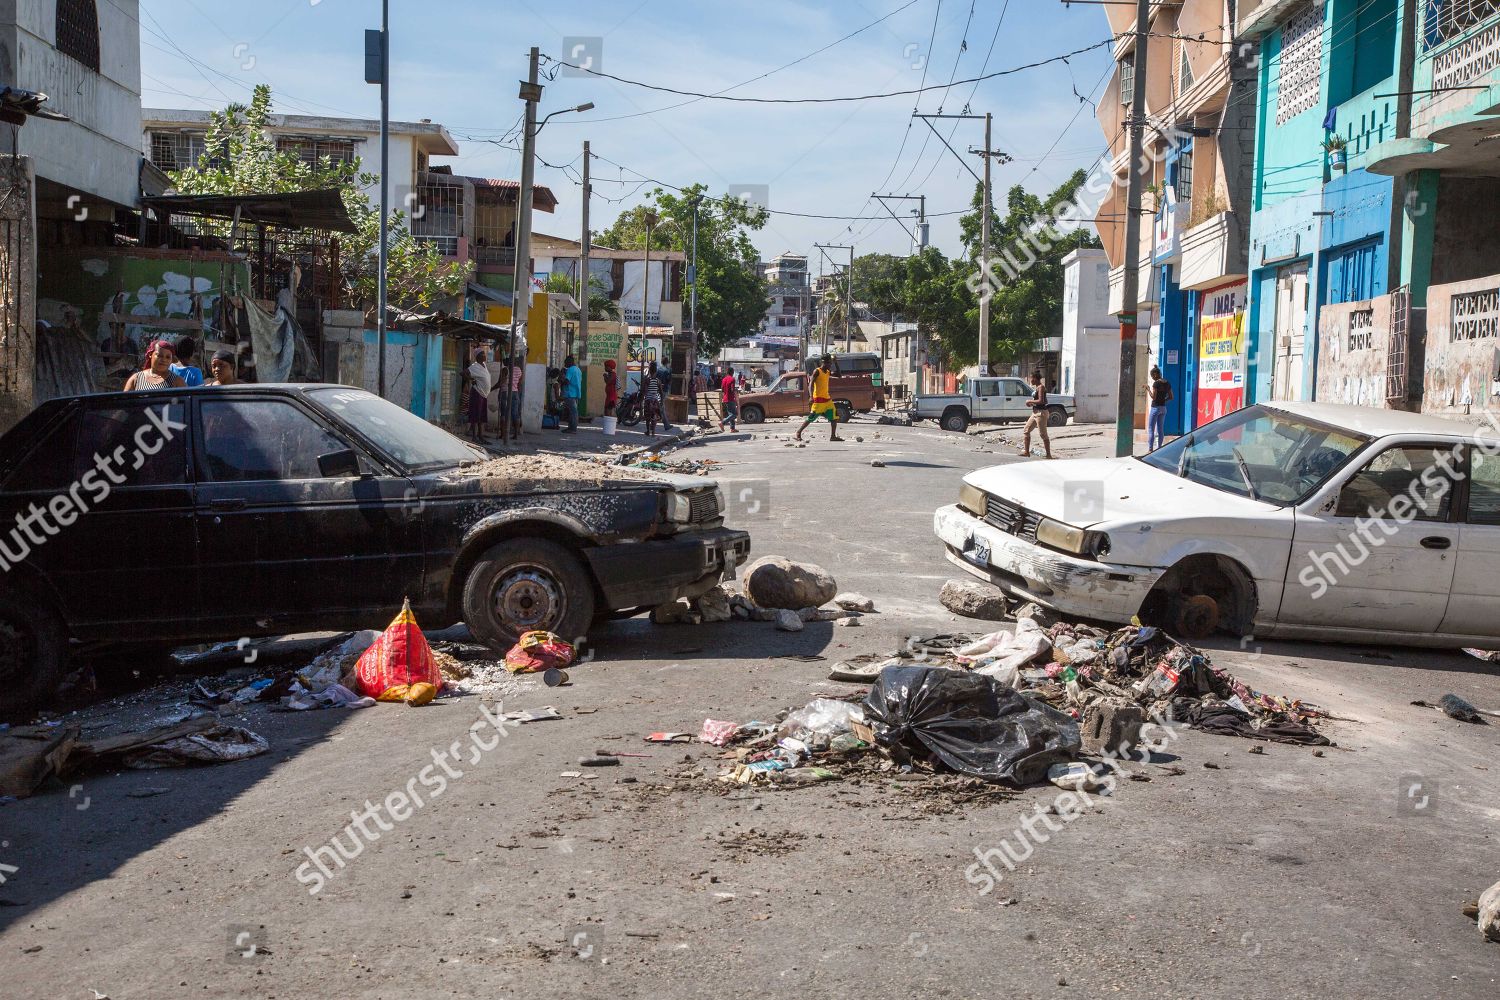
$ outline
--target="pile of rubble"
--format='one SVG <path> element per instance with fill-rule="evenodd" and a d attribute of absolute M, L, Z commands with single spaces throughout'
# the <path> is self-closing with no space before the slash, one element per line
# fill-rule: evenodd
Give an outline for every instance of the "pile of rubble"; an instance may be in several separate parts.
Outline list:
<path fill-rule="evenodd" d="M 782 631 L 800 632 L 807 623 L 817 621 L 834 623 L 841 626 L 857 626 L 862 615 L 876 611 L 874 602 L 861 594 L 839 592 L 834 578 L 819 566 L 795 562 L 780 556 L 765 556 L 745 568 L 743 593 L 732 585 L 720 585 L 691 600 L 682 600 L 657 607 L 651 615 L 655 624 L 700 624 L 734 620 L 772 622 Z"/>
<path fill-rule="evenodd" d="M 1015 630 L 976 636 L 942 635 L 913 640 L 890 656 L 867 655 L 835 665 L 830 679 L 873 685 L 846 698 L 820 698 L 764 722 L 705 721 L 700 740 L 727 748 L 719 781 L 728 785 L 806 786 L 869 771 L 917 776 L 950 774 L 1018 787 L 1045 781 L 1083 792 L 1100 787 L 1121 758 L 1151 760 L 1151 749 L 1175 737 L 1175 724 L 1213 733 L 1310 746 L 1332 745 L 1311 724 L 1328 713 L 1300 701 L 1258 692 L 1212 662 L 1206 653 L 1149 626 L 1127 626 L 1113 631 L 1055 619 L 1033 605 L 1021 610 Z"/>

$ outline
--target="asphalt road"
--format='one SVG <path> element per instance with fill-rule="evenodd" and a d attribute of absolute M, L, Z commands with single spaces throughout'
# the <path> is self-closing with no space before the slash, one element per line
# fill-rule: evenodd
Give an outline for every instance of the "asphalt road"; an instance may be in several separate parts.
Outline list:
<path fill-rule="evenodd" d="M 783 792 L 716 789 L 714 748 L 643 744 L 651 730 L 697 731 L 705 718 L 751 721 L 847 686 L 824 680 L 831 660 L 895 647 L 904 633 L 986 629 L 943 612 L 935 596 L 951 572 L 931 534 L 931 510 L 955 497 L 961 472 L 1008 458 L 1000 445 L 926 429 L 852 425 L 842 446 L 815 430 L 806 449 L 784 447 L 785 424 L 712 440 L 680 454 L 715 458 L 757 551 L 815 560 L 880 607 L 856 629 L 816 623 L 793 635 L 761 623 L 653 627 L 641 619 L 610 625 L 566 688 L 529 690 L 504 700 L 505 711 L 555 705 L 563 719 L 520 726 L 474 750 L 470 727 L 487 734 L 478 696 L 428 706 L 252 716 L 272 752 L 246 762 L 186 771 L 123 771 L 0 807 L 0 862 L 13 867 L 0 892 L 0 995 L 37 998 L 300 997 L 1024 997 L 1495 997 L 1500 945 L 1486 944 L 1459 908 L 1500 877 L 1497 727 L 1465 725 L 1408 703 L 1453 691 L 1484 707 L 1500 707 L 1495 667 L 1458 653 L 1225 641 L 1214 657 L 1256 687 L 1321 703 L 1343 719 L 1324 728 L 1339 746 L 1323 751 L 1277 745 L 1251 755 L 1249 741 L 1184 731 L 1168 747 L 1183 774 L 1156 765 L 1053 834 L 987 895 L 965 871 L 1057 792 L 1051 786 L 964 802 L 876 775 Z M 406 787 L 454 740 L 466 753 L 446 787 L 370 843 L 314 896 L 294 873 L 350 822 L 350 812 Z M 563 777 L 597 748 L 654 754 L 579 777 Z M 1073 439 L 1072 453 L 1104 445 L 1104 435 Z M 826 656 L 828 663 L 772 658 L 785 653 Z"/>

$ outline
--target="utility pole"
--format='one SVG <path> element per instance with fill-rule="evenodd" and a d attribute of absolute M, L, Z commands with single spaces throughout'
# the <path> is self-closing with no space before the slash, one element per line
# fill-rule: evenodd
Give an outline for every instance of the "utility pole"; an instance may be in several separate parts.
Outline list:
<path fill-rule="evenodd" d="M 590 259 L 591 243 L 590 220 L 591 177 L 590 168 L 591 155 L 589 141 L 585 140 L 583 144 L 581 232 L 580 243 L 580 271 L 579 282 L 580 312 L 579 329 L 580 351 L 588 363 L 592 363 L 588 339 L 590 315 L 589 302 L 591 293 L 590 274 Z"/>
<path fill-rule="evenodd" d="M 988 279 L 991 273 L 990 262 L 992 187 L 991 174 L 992 144 L 992 114 L 987 112 L 984 117 L 985 121 L 983 164 L 983 195 L 981 245 L 981 268 L 986 282 L 982 287 L 979 305 L 978 363 L 980 377 L 989 376 L 989 341 L 991 300 L 994 290 L 988 286 Z"/>
<path fill-rule="evenodd" d="M 688 280 L 690 288 L 690 318 L 689 322 L 695 338 L 695 349 L 697 345 L 698 328 L 696 322 L 697 280 L 697 267 L 698 215 L 702 200 L 702 195 L 697 195 L 691 201 L 693 217 L 691 241 L 691 263 L 689 267 Z"/>
<path fill-rule="evenodd" d="M 844 319 L 845 352 L 849 352 L 851 339 L 850 323 L 852 308 L 852 276 L 854 256 L 854 247 L 850 245 L 814 244 L 814 247 L 827 256 L 826 251 L 833 249 L 849 250 L 849 266 L 846 289 L 846 303 Z M 823 326 L 822 351 L 826 356 L 828 349 L 828 332 L 825 314 Z M 829 262 L 837 266 L 830 256 Z"/>
<path fill-rule="evenodd" d="M 525 102 L 520 191 L 518 195 L 513 286 L 512 318 L 508 348 L 508 379 L 502 398 L 501 424 L 502 436 L 508 441 L 512 389 L 516 362 L 516 339 L 518 331 L 525 331 L 528 317 L 532 278 L 530 256 L 534 175 L 534 151 L 537 109 L 543 88 L 539 83 L 539 48 L 531 47 L 529 54 L 529 77 L 521 83 L 519 97 Z"/>
<path fill-rule="evenodd" d="M 377 393 L 384 399 L 386 392 L 387 303 L 389 191 L 390 178 L 389 159 L 389 0 L 382 0 L 382 25 L 379 31 L 369 30 L 365 31 L 365 80 L 367 84 L 378 83 L 380 87 L 380 160 L 381 164 L 380 217 L 377 276 L 377 348 L 378 356 Z"/>
<path fill-rule="evenodd" d="M 1142 193 L 1143 149 L 1150 0 L 1138 0 L 1135 34 L 1133 94 L 1128 124 L 1129 146 L 1129 166 L 1124 243 L 1124 272 L 1122 286 L 1122 311 L 1120 315 L 1120 359 L 1117 408 L 1116 455 L 1123 457 L 1133 454 L 1135 413 L 1140 229 Z"/>

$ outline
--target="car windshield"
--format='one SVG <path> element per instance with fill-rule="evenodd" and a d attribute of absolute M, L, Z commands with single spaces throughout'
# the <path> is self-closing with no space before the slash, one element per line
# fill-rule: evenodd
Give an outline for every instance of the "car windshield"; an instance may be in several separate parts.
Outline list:
<path fill-rule="evenodd" d="M 1283 506 L 1297 503 L 1320 487 L 1369 441 L 1369 437 L 1255 404 L 1207 424 L 1144 457 L 1142 461 L 1161 470 L 1219 490 Z"/>
<path fill-rule="evenodd" d="M 484 457 L 479 451 L 453 435 L 398 406 L 366 391 L 343 387 L 310 390 L 308 394 L 366 436 L 382 450 L 412 471 L 428 471 L 480 460 Z"/>

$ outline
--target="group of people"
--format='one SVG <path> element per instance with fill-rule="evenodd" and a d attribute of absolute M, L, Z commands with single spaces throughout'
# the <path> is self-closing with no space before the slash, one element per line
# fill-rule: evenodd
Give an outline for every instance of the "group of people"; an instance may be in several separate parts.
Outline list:
<path fill-rule="evenodd" d="M 215 352 L 209 363 L 211 379 L 205 379 L 204 371 L 193 363 L 197 352 L 197 344 L 193 337 L 185 336 L 175 341 L 159 339 L 152 342 L 146 351 L 143 367 L 128 378 L 123 387 L 124 391 L 146 391 L 171 388 L 188 388 L 200 386 L 227 386 L 239 384 L 235 351 L 225 349 Z"/>
<path fill-rule="evenodd" d="M 487 352 L 482 348 L 475 351 L 470 364 L 464 372 L 463 380 L 467 395 L 465 409 L 470 437 L 480 443 L 488 441 L 485 431 L 488 420 L 489 403 L 491 396 L 502 391 L 508 376 L 509 382 L 509 436 L 513 441 L 519 437 L 521 410 L 521 399 L 524 369 L 522 364 L 501 364 L 498 379 L 489 369 Z"/>

